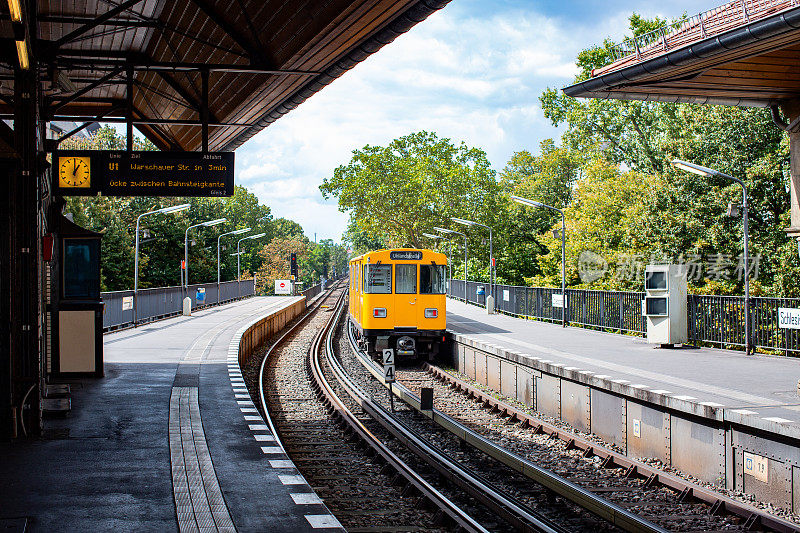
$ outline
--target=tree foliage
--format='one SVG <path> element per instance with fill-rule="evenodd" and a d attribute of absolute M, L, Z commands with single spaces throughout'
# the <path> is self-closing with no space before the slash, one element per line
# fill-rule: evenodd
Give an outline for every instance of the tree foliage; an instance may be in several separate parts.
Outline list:
<path fill-rule="evenodd" d="M 448 225 L 452 216 L 471 218 L 489 225 L 495 218 L 500 201 L 499 194 L 500 190 L 493 171 L 483 151 L 463 144 L 456 146 L 448 139 L 439 139 L 436 134 L 423 131 L 395 139 L 387 146 L 368 146 L 354 151 L 350 162 L 335 169 L 332 177 L 324 179 L 320 189 L 325 198 L 337 197 L 340 211 L 349 212 L 356 227 L 388 246 L 404 246 L 421 247 L 424 242 L 422 233 L 431 231 L 432 226 Z"/>

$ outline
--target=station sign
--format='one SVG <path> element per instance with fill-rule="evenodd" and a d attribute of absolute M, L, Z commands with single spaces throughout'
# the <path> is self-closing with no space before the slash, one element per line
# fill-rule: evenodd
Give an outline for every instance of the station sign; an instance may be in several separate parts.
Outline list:
<path fill-rule="evenodd" d="M 217 197 L 232 196 L 234 191 L 234 152 L 186 152 L 81 150 L 77 151 L 57 151 L 53 153 L 53 194 L 64 196 L 147 196 L 170 197 Z"/>
<path fill-rule="evenodd" d="M 794 308 L 779 308 L 778 311 L 779 327 L 785 329 L 800 329 L 800 309 Z"/>
<path fill-rule="evenodd" d="M 275 280 L 275 289 L 274 291 L 276 295 L 290 295 L 292 291 L 292 284 L 291 280 Z"/>

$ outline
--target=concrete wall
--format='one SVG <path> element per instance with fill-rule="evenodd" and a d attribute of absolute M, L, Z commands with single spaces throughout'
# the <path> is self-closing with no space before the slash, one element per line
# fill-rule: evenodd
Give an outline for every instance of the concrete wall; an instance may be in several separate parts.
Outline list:
<path fill-rule="evenodd" d="M 233 342 L 238 338 L 237 348 L 240 367 L 245 365 L 254 352 L 259 348 L 264 341 L 282 330 L 286 324 L 303 313 L 306 308 L 306 297 L 302 297 L 295 302 L 281 310 L 256 320 L 246 325 L 234 335 Z"/>
<path fill-rule="evenodd" d="M 624 451 L 630 458 L 655 458 L 701 480 L 754 495 L 759 499 L 800 513 L 800 436 L 792 434 L 785 426 L 765 424 L 763 420 L 726 411 L 720 406 L 687 401 L 604 379 L 589 372 L 578 371 L 543 359 L 508 350 L 461 335 L 451 334 L 452 364 L 459 372 L 480 383 L 541 413 L 561 420 L 582 431 L 593 433 Z M 747 459 L 758 464 L 767 464 L 766 472 L 760 474 L 745 467 Z"/>

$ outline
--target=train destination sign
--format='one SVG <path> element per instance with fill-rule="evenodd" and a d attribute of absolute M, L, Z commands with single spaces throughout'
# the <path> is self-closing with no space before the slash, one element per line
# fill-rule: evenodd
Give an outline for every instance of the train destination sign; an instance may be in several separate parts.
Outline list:
<path fill-rule="evenodd" d="M 178 196 L 200 197 L 232 196 L 234 191 L 234 152 L 214 152 L 210 153 L 188 152 L 137 151 L 133 152 L 87 150 L 83 151 L 57 151 L 53 153 L 53 189 L 55 194 L 65 196 Z"/>

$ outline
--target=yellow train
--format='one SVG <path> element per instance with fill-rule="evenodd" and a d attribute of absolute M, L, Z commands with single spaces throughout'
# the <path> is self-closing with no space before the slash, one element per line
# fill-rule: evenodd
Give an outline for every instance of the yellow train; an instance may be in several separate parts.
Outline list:
<path fill-rule="evenodd" d="M 429 250 L 415 249 L 388 249 L 370 252 L 354 258 L 349 262 L 349 315 L 363 348 L 372 355 L 376 355 L 386 348 L 393 348 L 398 356 L 416 356 L 428 358 L 436 354 L 444 340 L 446 325 L 446 255 Z"/>

